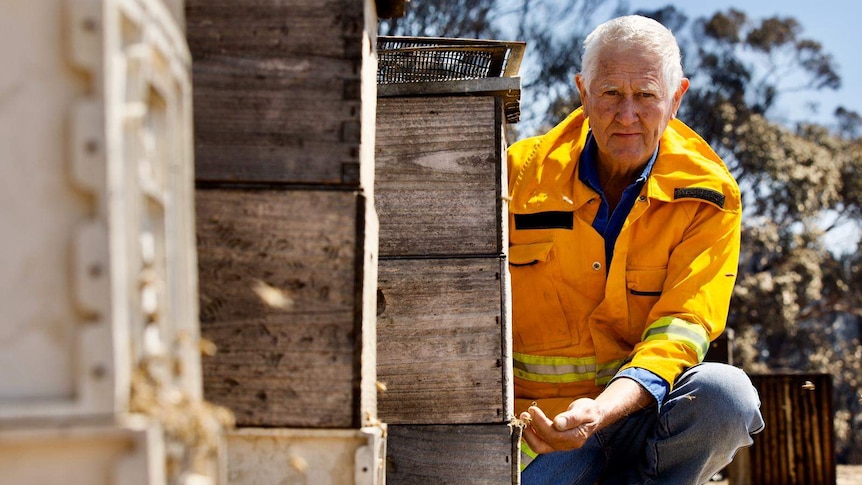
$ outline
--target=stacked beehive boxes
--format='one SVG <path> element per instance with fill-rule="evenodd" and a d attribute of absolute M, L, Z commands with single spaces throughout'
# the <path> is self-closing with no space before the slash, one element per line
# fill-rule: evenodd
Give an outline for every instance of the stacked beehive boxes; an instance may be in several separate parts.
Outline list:
<path fill-rule="evenodd" d="M 182 2 L 153 0 L 7 1 L 0 22 L 1 56 L 0 91 L 4 92 L 0 120 L 2 198 L 0 252 L 2 319 L 0 343 L 0 482 L 17 484 L 166 483 L 216 483 L 219 477 L 218 458 L 223 424 L 216 409 L 202 401 L 198 339 L 192 191 L 190 58 L 181 25 Z"/>
<path fill-rule="evenodd" d="M 197 198 L 196 202 L 200 284 L 201 331 L 218 349 L 203 365 L 205 397 L 233 410 L 239 428 L 228 437 L 228 471 L 230 483 L 247 484 L 304 480 L 309 483 L 383 483 L 384 428 L 377 424 L 375 373 L 375 319 L 377 260 L 377 220 L 373 205 L 374 124 L 376 97 L 374 44 L 377 18 L 372 0 L 316 1 L 188 0 L 187 5 L 188 38 L 193 57 Z"/>
<path fill-rule="evenodd" d="M 424 53 L 434 57 L 433 46 L 444 39 L 390 39 L 390 52 L 380 51 L 380 80 L 377 119 L 375 195 L 380 222 L 380 250 L 378 304 L 378 378 L 386 387 L 378 402 L 380 418 L 388 424 L 387 484 L 447 483 L 480 484 L 518 483 L 518 429 L 509 426 L 512 410 L 509 297 L 505 251 L 505 184 L 504 131 L 506 119 L 517 116 L 518 78 L 504 77 L 449 81 L 416 74 L 415 57 L 425 49 L 415 42 L 426 42 L 432 47 Z M 459 56 L 472 46 L 468 43 L 443 48 L 441 54 Z M 399 82 L 387 83 L 393 76 Z"/>

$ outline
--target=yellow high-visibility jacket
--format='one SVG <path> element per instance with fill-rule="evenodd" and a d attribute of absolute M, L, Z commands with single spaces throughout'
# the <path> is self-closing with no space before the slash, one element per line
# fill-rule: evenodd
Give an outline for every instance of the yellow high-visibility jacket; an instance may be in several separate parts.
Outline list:
<path fill-rule="evenodd" d="M 677 119 L 672 121 L 661 138 L 656 161 L 616 240 L 610 268 L 605 268 L 605 239 L 591 227 L 601 201 L 598 195 L 578 179 L 578 161 L 588 134 L 588 122 L 579 109 L 545 135 L 523 140 L 509 147 L 509 258 L 513 298 L 513 339 L 516 409 L 518 413 L 535 400 L 550 417 L 564 410 L 578 397 L 596 397 L 616 373 L 628 367 L 646 368 L 671 384 L 685 369 L 702 361 L 710 342 L 723 331 L 737 271 L 740 243 L 741 202 L 739 188 L 726 166 L 701 137 Z"/>

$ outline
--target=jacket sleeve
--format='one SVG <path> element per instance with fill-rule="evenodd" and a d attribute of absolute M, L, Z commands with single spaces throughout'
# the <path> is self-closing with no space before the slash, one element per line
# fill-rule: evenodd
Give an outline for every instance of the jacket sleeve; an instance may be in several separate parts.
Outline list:
<path fill-rule="evenodd" d="M 622 369 L 633 367 L 650 370 L 671 384 L 685 369 L 703 361 L 710 342 L 724 330 L 728 313 L 730 300 L 737 273 L 740 248 L 741 210 L 725 210 L 708 203 L 682 202 L 680 210 L 693 211 L 691 221 L 680 242 L 672 251 L 668 259 L 667 275 L 660 297 L 649 313 L 645 330 L 630 355 L 630 360 Z"/>

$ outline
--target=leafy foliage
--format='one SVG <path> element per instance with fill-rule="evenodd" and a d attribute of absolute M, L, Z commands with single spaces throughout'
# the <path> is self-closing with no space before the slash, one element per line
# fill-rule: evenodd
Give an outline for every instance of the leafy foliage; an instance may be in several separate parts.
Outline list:
<path fill-rule="evenodd" d="M 782 115 L 781 105 L 815 102 L 818 90 L 839 88 L 841 80 L 831 56 L 814 40 L 806 38 L 801 23 L 790 17 L 753 19 L 737 9 L 717 12 L 706 18 L 690 19 L 672 5 L 650 12 L 630 12 L 626 4 L 584 0 L 572 2 L 482 0 L 418 0 L 410 3 L 408 17 L 383 26 L 380 33 L 485 38 L 515 38 L 529 43 L 522 75 L 524 79 L 521 134 L 545 131 L 580 104 L 572 78 L 579 71 L 582 39 L 598 22 L 622 13 L 637 13 L 657 19 L 675 32 L 683 50 L 685 68 L 692 82 L 678 116 L 702 135 L 725 161 L 743 189 L 745 210 L 742 257 L 728 325 L 735 331 L 734 347 L 737 364 L 754 373 L 785 369 L 832 374 L 836 391 L 836 431 L 839 462 L 862 463 L 862 282 L 858 229 L 862 223 L 862 116 L 840 107 L 831 126 L 822 126 L 808 121 L 794 122 Z M 841 240 L 844 252 L 830 250 L 825 241 Z"/>

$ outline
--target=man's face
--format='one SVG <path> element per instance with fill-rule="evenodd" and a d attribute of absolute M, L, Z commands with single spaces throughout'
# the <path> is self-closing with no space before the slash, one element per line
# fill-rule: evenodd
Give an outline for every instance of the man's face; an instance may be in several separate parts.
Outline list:
<path fill-rule="evenodd" d="M 599 162 L 607 167 L 627 172 L 640 168 L 651 158 L 666 127 L 678 109 L 682 96 L 688 87 L 688 80 L 684 78 L 680 87 L 672 98 L 668 96 L 662 73 L 660 60 L 654 56 L 632 50 L 621 51 L 606 46 L 599 54 L 596 71 L 588 87 L 580 76 L 576 78 L 583 105 L 599 149 Z"/>

